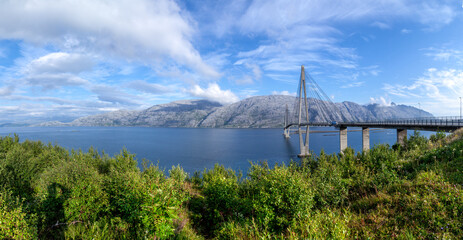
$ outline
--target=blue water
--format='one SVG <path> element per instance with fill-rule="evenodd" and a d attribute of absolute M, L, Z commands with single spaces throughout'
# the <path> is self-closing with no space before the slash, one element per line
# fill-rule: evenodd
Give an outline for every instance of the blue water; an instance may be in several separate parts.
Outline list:
<path fill-rule="evenodd" d="M 187 172 L 191 173 L 213 167 L 216 162 L 234 170 L 246 172 L 250 165 L 249 161 L 256 162 L 265 160 L 272 166 L 276 163 L 288 163 L 291 159 L 296 160 L 299 152 L 299 143 L 297 135 L 292 135 L 289 140 L 284 139 L 282 129 L 209 129 L 187 128 L 156 128 L 134 127 L 24 127 L 20 128 L 0 128 L 0 136 L 18 134 L 21 140 L 39 140 L 45 143 L 57 144 L 68 149 L 79 149 L 86 151 L 92 146 L 98 150 L 103 151 L 111 156 L 119 153 L 124 147 L 136 156 L 140 167 L 143 158 L 167 170 L 174 165 L 181 165 Z M 339 134 L 335 132 L 327 133 L 310 133 L 309 147 L 315 154 L 319 154 L 322 149 L 327 153 L 337 153 L 339 149 Z M 396 130 L 382 130 L 370 130 L 370 145 L 385 143 L 391 145 L 396 141 Z M 361 151 L 361 131 L 348 132 L 348 145 L 357 151 Z M 311 130 L 334 131 L 334 128 L 311 127 Z M 433 132 L 422 132 L 424 136 L 428 136 Z"/>

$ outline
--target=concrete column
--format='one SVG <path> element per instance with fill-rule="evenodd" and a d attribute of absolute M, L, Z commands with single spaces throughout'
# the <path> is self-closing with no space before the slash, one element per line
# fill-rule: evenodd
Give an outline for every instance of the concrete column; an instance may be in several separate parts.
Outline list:
<path fill-rule="evenodd" d="M 301 131 L 299 132 L 300 136 L 300 149 L 301 153 L 299 154 L 298 155 L 299 158 L 302 158 L 310 156 L 309 151 L 309 127 L 307 124 L 305 132 L 306 133 L 305 140 L 302 136 Z"/>
<path fill-rule="evenodd" d="M 369 132 L 369 128 L 367 127 L 362 127 L 362 141 L 363 151 L 366 151 L 370 149 L 370 143 Z"/>
<path fill-rule="evenodd" d="M 397 129 L 397 142 L 398 144 L 403 145 L 404 143 L 404 141 L 407 136 L 407 129 Z"/>
<path fill-rule="evenodd" d="M 284 134 L 283 134 L 286 139 L 289 139 L 290 137 L 290 129 L 288 128 L 286 129 L 284 129 Z"/>
<path fill-rule="evenodd" d="M 347 127 L 341 126 L 340 127 L 340 152 L 343 152 L 347 147 Z"/>

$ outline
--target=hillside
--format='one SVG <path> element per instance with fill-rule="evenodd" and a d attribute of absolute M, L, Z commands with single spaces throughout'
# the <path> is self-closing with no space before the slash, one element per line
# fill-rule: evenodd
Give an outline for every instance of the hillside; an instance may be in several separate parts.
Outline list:
<path fill-rule="evenodd" d="M 248 98 L 232 104 L 223 106 L 218 103 L 205 100 L 185 100 L 157 105 L 141 111 L 118 111 L 79 118 L 69 123 L 56 122 L 48 122 L 39 125 L 42 126 L 138 126 L 161 127 L 201 127 L 224 128 L 263 128 L 282 127 L 286 107 L 287 105 L 292 112 L 296 97 L 278 95 L 272 95 L 268 96 L 260 96 Z M 361 105 L 351 102 L 343 102 L 341 103 L 334 103 L 341 113 L 343 121 L 364 121 L 380 119 L 424 117 L 432 117 L 432 114 L 410 106 L 401 105 L 383 106 L 377 104 Z M 329 121 L 335 118 L 332 112 L 322 112 L 315 108 L 310 108 L 309 113 L 310 121 Z M 313 106 L 319 100 L 313 99 L 309 99 L 309 106 Z"/>

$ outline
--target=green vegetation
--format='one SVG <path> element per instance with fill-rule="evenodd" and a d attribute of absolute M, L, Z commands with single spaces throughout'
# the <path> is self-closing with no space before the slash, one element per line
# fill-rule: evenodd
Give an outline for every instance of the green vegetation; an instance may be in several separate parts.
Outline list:
<path fill-rule="evenodd" d="M 379 145 L 367 152 L 355 153 L 351 148 L 338 155 L 326 155 L 325 153 L 285 165 L 268 166 L 265 162 L 252 165 L 245 177 L 219 165 L 189 177 L 180 166 L 172 167 L 167 176 L 158 166 L 146 166 L 140 170 L 133 155 L 124 150 L 117 156 L 111 157 L 91 149 L 85 153 L 78 151 L 69 152 L 61 147 L 30 141 L 20 142 L 17 136 L 0 138 L 0 239 L 203 239 L 352 239 L 356 238 L 443 239 L 463 239 L 463 129 L 448 136 L 438 133 L 428 139 L 416 133 L 407 140 L 403 146 Z"/>

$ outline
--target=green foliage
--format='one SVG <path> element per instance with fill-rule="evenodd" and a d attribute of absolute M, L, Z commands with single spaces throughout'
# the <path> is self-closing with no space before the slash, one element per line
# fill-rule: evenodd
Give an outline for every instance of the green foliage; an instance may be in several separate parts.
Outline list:
<path fill-rule="evenodd" d="M 347 179 L 343 178 L 343 169 L 339 162 L 338 158 L 334 155 L 329 155 L 321 154 L 318 159 L 318 163 L 316 168 L 312 170 L 313 172 L 312 176 L 313 182 L 313 186 L 316 192 L 315 196 L 315 200 L 318 208 L 323 208 L 327 206 L 339 206 L 344 204 L 347 199 L 348 195 L 348 185 L 349 183 Z M 346 154 L 354 154 L 347 151 L 346 150 Z M 347 159 L 350 157 L 344 157 Z"/>
<path fill-rule="evenodd" d="M 9 137 L 0 138 L 0 180 L 0 189 L 4 189 L 10 191 L 15 195 L 20 195 L 26 198 L 31 198 L 33 194 L 32 183 L 38 179 L 40 175 L 45 169 L 58 163 L 69 157 L 67 151 L 61 147 L 49 145 L 43 145 L 40 141 L 36 142 L 26 141 L 22 143 L 19 143 L 19 138 L 15 134 L 15 138 Z"/>
<path fill-rule="evenodd" d="M 0 177 L 5 180 L 0 182 L 1 228 L 0 238 L 33 238 L 58 239 L 69 238 L 76 239 L 138 239 L 149 238 L 166 239 L 171 238 L 180 232 L 174 222 L 182 208 L 182 204 L 188 199 L 188 193 L 183 189 L 184 173 L 181 168 L 175 168 L 172 172 L 178 177 L 167 180 L 157 166 L 146 168 L 142 173 L 137 167 L 137 162 L 127 150 L 122 150 L 120 154 L 111 158 L 92 149 L 85 153 L 76 150 L 70 153 L 61 147 L 28 141 L 20 143 L 17 136 L 0 138 Z M 12 205 L 10 199 L 23 199 L 20 204 Z"/>
<path fill-rule="evenodd" d="M 406 138 L 404 142 L 404 150 L 408 151 L 417 150 L 425 150 L 428 145 L 428 139 L 420 134 L 419 132 L 415 130 L 413 135 L 411 135 L 410 138 Z"/>
<path fill-rule="evenodd" d="M 211 169 L 196 173 L 191 177 L 179 166 L 173 166 L 168 172 L 168 176 L 156 165 L 147 166 L 145 162 L 141 171 L 137 167 L 135 156 L 124 149 L 116 156 L 110 157 L 91 148 L 88 152 L 76 151 L 69 152 L 58 146 L 30 141 L 20 142 L 18 136 L 0 138 L 0 228 L 0 239 L 201 239 L 206 238 L 229 239 L 362 239 L 392 238 L 409 239 L 462 239 L 463 234 L 463 129 L 448 136 L 438 132 L 428 140 L 416 131 L 403 145 L 378 145 L 368 151 L 357 153 L 349 148 L 339 155 L 328 155 L 324 153 L 284 165 L 269 167 L 266 163 L 252 164 L 244 180 L 232 170 L 218 165 Z"/>
<path fill-rule="evenodd" d="M 436 143 L 443 140 L 444 138 L 445 140 L 446 134 L 443 132 L 436 132 L 435 134 L 431 135 L 429 139 L 432 143 Z"/>
<path fill-rule="evenodd" d="M 79 224 L 87 225 L 95 221 L 104 214 L 107 204 L 108 198 L 106 194 L 103 190 L 103 176 L 99 175 L 97 170 L 88 165 L 82 164 L 82 162 L 68 161 L 42 172 L 41 178 L 35 183 L 36 198 L 38 202 L 40 225 L 39 225 L 41 233 L 47 236 L 53 236 L 55 231 L 65 232 L 67 225 L 66 223 Z M 49 231 L 51 226 L 54 231 Z"/>
<path fill-rule="evenodd" d="M 190 208 L 194 212 L 193 221 L 196 227 L 200 229 L 203 233 L 208 235 L 219 228 L 221 223 L 234 219 L 241 210 L 242 207 L 241 200 L 239 196 L 239 188 L 238 179 L 234 171 L 230 169 L 226 169 L 222 166 L 216 164 L 213 169 L 204 171 L 199 187 L 201 190 L 203 196 L 196 196 L 191 199 L 190 204 Z"/>
<path fill-rule="evenodd" d="M 413 238 L 423 238 L 427 239 L 434 238 L 440 239 L 444 238 L 448 239 L 461 238 L 463 235 L 463 220 L 461 217 L 463 213 L 463 192 L 461 188 L 445 182 L 442 177 L 431 171 L 420 173 L 414 180 L 392 185 L 385 191 L 373 196 L 361 200 L 353 204 L 353 209 L 360 213 L 356 220 L 351 223 L 358 237 L 363 238 L 375 238 L 379 237 L 384 238 L 413 236 Z"/>
<path fill-rule="evenodd" d="M 278 234 L 283 232 L 288 227 L 295 222 L 309 215 L 311 209 L 314 203 L 313 199 L 314 195 L 311 181 L 307 178 L 305 174 L 300 173 L 289 168 L 284 165 L 275 167 L 271 170 L 266 164 L 258 165 L 252 164 L 248 175 L 248 179 L 243 185 L 243 193 L 250 203 L 253 218 L 260 227 L 269 229 L 269 231 Z"/>
<path fill-rule="evenodd" d="M 24 202 L 17 197 L 13 197 L 10 193 L 4 192 L 0 192 L 0 239 L 32 239 L 37 238 L 37 232 L 34 226 L 34 215 L 28 215 L 24 212 L 23 207 Z"/>
<path fill-rule="evenodd" d="M 173 166 L 171 170 L 169 170 L 169 177 L 179 183 L 184 183 L 187 178 L 188 178 L 188 174 L 184 171 L 182 167 L 178 165 L 179 166 Z"/>
<path fill-rule="evenodd" d="M 193 212 L 193 219 L 199 229 L 208 236 L 215 235 L 221 238 L 236 238 L 235 233 L 241 236 L 247 236 L 251 235 L 257 237 L 270 236 L 274 234 L 282 234 L 291 225 L 308 216 L 314 203 L 313 198 L 314 194 L 310 182 L 305 173 L 298 172 L 295 167 L 275 166 L 272 170 L 266 163 L 258 164 L 252 164 L 245 181 L 241 182 L 233 171 L 217 165 L 211 170 L 203 172 L 200 186 L 202 196 L 197 196 L 190 201 L 190 208 Z M 254 228 L 249 228 L 249 224 L 253 224 Z"/>
<path fill-rule="evenodd" d="M 306 219 L 302 222 L 300 222 L 293 226 L 289 230 L 289 238 L 298 239 L 347 239 L 350 235 L 349 226 L 349 222 L 351 219 L 351 215 L 348 211 L 342 212 L 334 209 L 326 208 L 325 209 L 312 212 L 311 216 Z"/>

